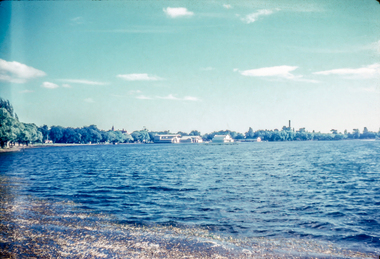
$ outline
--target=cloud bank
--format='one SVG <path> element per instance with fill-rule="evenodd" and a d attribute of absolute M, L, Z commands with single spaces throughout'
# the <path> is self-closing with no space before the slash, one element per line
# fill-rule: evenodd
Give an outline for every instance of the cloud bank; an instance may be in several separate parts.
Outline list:
<path fill-rule="evenodd" d="M 321 75 L 336 75 L 347 76 L 350 78 L 366 79 L 371 78 L 379 77 L 380 75 L 380 63 L 376 63 L 374 64 L 359 68 L 341 68 L 323 71 L 315 72 L 312 74 Z"/>
<path fill-rule="evenodd" d="M 131 74 L 117 75 L 117 77 L 121 78 L 128 81 L 153 81 L 162 80 L 162 78 L 155 76 L 151 76 L 146 73 L 143 73 L 139 74 Z"/>
<path fill-rule="evenodd" d="M 189 17 L 193 15 L 194 15 L 194 13 L 187 10 L 187 8 L 181 7 L 174 8 L 170 7 L 168 7 L 163 9 L 164 13 L 166 13 L 166 15 L 172 18 L 185 17 Z"/>
<path fill-rule="evenodd" d="M 15 61 L 11 62 L 5 61 L 7 60 L 0 59 L 0 81 L 5 81 L 13 83 L 24 83 L 31 79 L 35 78 L 40 77 L 46 76 L 46 73 L 42 71 L 26 65 Z"/>

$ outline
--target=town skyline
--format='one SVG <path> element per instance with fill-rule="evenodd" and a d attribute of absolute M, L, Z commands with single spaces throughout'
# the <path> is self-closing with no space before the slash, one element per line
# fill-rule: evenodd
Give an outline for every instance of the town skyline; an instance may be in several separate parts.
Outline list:
<path fill-rule="evenodd" d="M 281 129 L 291 119 L 293 128 L 329 132 L 332 128 L 340 131 L 366 128 L 377 133 L 380 127 L 380 19 L 380 5 L 376 0 L 354 1 L 304 1 L 302 5 L 292 0 L 279 1 L 235 1 L 194 3 L 190 1 L 100 2 L 95 1 L 67 2 L 0 2 L 0 96 L 12 103 L 21 121 L 50 126 L 79 127 L 95 124 L 101 129 L 125 129 L 131 132 L 145 127 L 152 131 L 188 132 L 198 130 L 203 133 L 226 129 L 244 133 L 251 127 L 255 130 L 264 129 Z"/>

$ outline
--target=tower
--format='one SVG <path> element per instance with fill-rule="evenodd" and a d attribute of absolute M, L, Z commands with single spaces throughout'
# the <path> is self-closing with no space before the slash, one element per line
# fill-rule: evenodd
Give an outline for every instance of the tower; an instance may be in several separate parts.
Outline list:
<path fill-rule="evenodd" d="M 291 120 L 289 120 L 289 129 L 291 129 Z"/>

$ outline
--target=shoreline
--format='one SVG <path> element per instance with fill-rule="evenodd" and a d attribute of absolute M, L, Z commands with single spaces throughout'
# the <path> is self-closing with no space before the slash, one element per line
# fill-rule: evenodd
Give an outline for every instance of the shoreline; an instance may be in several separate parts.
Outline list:
<path fill-rule="evenodd" d="M 109 144 L 88 144 L 66 143 L 57 143 L 53 144 L 49 143 L 51 144 L 31 144 L 28 146 L 14 146 L 11 148 L 0 148 L 0 153 L 4 153 L 17 152 L 23 151 L 24 149 L 35 148 L 56 147 L 77 146 L 87 146 L 108 145 L 114 145 L 114 144 L 107 143 Z M 363 141 L 376 141 L 379 139 L 346 139 L 340 141 L 356 141 L 354 140 Z M 115 145 L 129 145 L 144 144 L 158 144 L 156 143 L 119 143 Z M 257 141 L 237 141 L 232 143 L 235 143 L 233 144 L 242 143 L 257 143 Z M 297 142 L 295 141 L 260 141 L 263 142 Z M 300 140 L 299 142 L 307 142 L 312 141 L 321 142 L 318 140 L 308 140 L 304 141 Z M 227 144 L 225 143 L 209 143 L 203 142 L 206 144 Z M 335 140 L 322 140 L 329 142 Z"/>
<path fill-rule="evenodd" d="M 14 146 L 11 148 L 0 148 L 0 153 L 17 152 L 23 151 L 23 149 L 39 148 L 56 147 L 76 146 L 88 146 L 107 145 L 114 145 L 112 144 L 82 144 L 70 143 L 72 144 L 66 143 L 57 143 L 55 144 L 31 144 L 28 146 Z M 140 143 L 120 143 L 116 145 L 123 145 L 138 144 L 142 144 Z"/>

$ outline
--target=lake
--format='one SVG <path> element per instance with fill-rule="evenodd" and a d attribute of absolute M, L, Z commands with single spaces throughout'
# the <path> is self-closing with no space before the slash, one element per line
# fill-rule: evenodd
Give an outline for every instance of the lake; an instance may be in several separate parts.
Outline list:
<path fill-rule="evenodd" d="M 0 154 L 0 171 L 1 215 L 3 232 L 0 243 L 3 254 L 54 255 L 58 257 L 144 257 L 175 257 L 186 254 L 205 257 L 217 254 L 230 258 L 239 257 L 314 257 L 336 258 L 378 257 L 380 253 L 380 141 L 346 141 L 310 142 L 272 142 L 225 144 L 179 144 L 103 145 L 33 148 L 21 152 Z"/>

